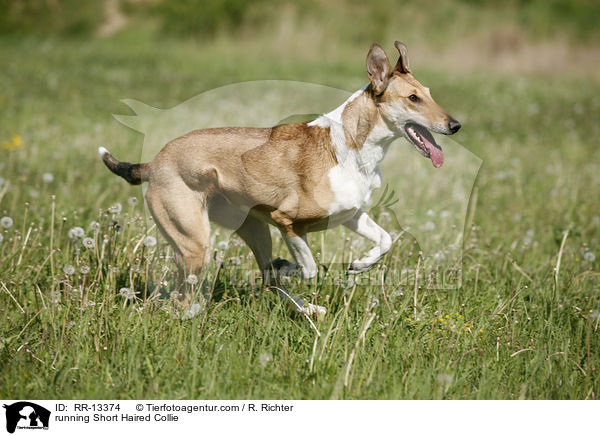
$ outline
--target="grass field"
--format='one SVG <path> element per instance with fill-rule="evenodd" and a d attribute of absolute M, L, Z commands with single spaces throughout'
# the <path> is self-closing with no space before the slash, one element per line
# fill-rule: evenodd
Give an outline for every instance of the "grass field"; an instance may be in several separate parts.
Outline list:
<path fill-rule="evenodd" d="M 50 399 L 168 398 L 175 399 L 289 398 L 294 399 L 597 399 L 600 392 L 599 316 L 600 304 L 600 148 L 600 81 L 597 76 L 500 74 L 490 71 L 464 73 L 413 65 L 416 77 L 431 88 L 437 101 L 460 120 L 464 127 L 454 139 L 484 160 L 476 184 L 476 207 L 465 231 L 462 288 L 443 291 L 421 287 L 414 307 L 414 286 L 386 281 L 385 272 L 416 268 L 418 248 L 411 237 L 401 238 L 379 268 L 368 273 L 378 286 L 359 286 L 322 280 L 311 286 L 295 283 L 292 289 L 330 310 L 324 319 L 314 321 L 322 336 L 318 337 L 305 318 L 290 316 L 277 297 L 233 276 L 236 269 L 254 269 L 249 250 L 235 241 L 215 246 L 215 256 L 224 263 L 217 272 L 214 261 L 205 278 L 205 287 L 215 293 L 194 318 L 181 320 L 154 289 L 175 269 L 164 239 L 153 245 L 143 217 L 142 192 L 110 174 L 97 158 L 96 147 L 104 144 L 121 160 L 139 159 L 143 137 L 117 123 L 110 114 L 129 111 L 118 100 L 130 97 L 166 109 L 213 87 L 247 80 L 278 79 L 319 83 L 352 91 L 366 83 L 362 48 L 354 56 L 298 58 L 222 43 L 213 46 L 169 41 L 121 41 L 117 38 L 87 42 L 3 38 L 0 43 L 3 65 L 0 74 L 0 218 L 0 236 L 0 397 Z M 350 250 L 338 233 L 311 236 L 313 250 L 322 252 L 322 262 L 349 258 Z M 400 165 L 390 160 L 385 168 L 401 181 Z M 132 300 L 119 293 L 124 286 L 138 292 Z M 290 257 L 279 241 L 275 254 Z M 85 235 L 77 237 L 71 231 L 80 226 Z M 401 229 L 390 222 L 385 227 L 398 233 Z M 121 210 L 108 208 L 120 202 Z"/>

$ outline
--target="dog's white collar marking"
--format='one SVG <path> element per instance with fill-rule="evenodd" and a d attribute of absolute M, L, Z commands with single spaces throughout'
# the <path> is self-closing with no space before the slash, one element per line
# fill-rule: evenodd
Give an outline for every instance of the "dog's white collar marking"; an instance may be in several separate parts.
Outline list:
<path fill-rule="evenodd" d="M 357 210 L 370 200 L 371 190 L 381 187 L 381 175 L 379 164 L 385 156 L 389 147 L 395 136 L 385 123 L 377 123 L 367 137 L 362 147 L 358 150 L 347 145 L 342 118 L 345 107 L 363 93 L 368 84 L 353 94 L 341 105 L 329 113 L 320 116 L 307 125 L 312 126 L 317 126 L 330 129 L 330 136 L 336 155 L 338 164 L 329 171 L 328 175 L 334 196 L 334 200 L 329 207 L 329 214 L 333 215 L 352 210 Z"/>

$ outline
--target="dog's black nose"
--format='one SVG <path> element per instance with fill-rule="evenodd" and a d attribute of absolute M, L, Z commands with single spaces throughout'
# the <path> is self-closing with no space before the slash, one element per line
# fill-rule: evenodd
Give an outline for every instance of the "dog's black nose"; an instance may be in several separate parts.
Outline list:
<path fill-rule="evenodd" d="M 456 133 L 461 127 L 461 123 L 456 120 L 452 118 L 451 118 L 449 122 L 448 123 L 448 127 L 452 134 Z"/>

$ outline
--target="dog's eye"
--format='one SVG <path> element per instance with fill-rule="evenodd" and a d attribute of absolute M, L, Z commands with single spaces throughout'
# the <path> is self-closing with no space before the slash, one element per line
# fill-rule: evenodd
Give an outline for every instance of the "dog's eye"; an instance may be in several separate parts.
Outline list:
<path fill-rule="evenodd" d="M 410 101 L 414 102 L 418 102 L 420 99 L 417 95 L 413 94 L 412 93 L 409 97 Z"/>

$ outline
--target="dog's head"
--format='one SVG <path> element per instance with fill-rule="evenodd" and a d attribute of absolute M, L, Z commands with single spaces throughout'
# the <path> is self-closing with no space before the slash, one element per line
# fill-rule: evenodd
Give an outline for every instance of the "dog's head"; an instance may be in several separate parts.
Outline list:
<path fill-rule="evenodd" d="M 449 135 L 456 133 L 462 125 L 434 101 L 429 90 L 414 78 L 410 70 L 406 47 L 403 43 L 396 41 L 395 45 L 399 53 L 399 58 L 395 67 L 392 67 L 383 49 L 376 43 L 372 44 L 366 59 L 367 70 L 376 104 L 383 119 L 391 129 L 400 135 L 404 135 L 424 157 L 430 158 L 435 167 L 440 167 L 443 162 L 443 152 L 429 131 Z"/>

